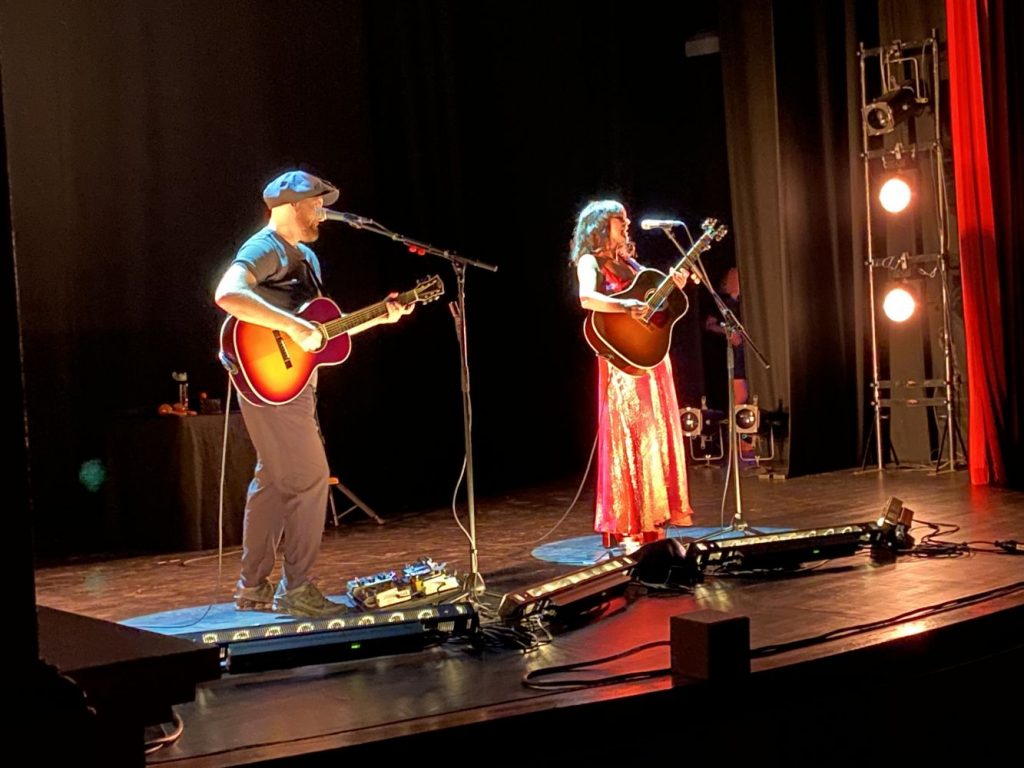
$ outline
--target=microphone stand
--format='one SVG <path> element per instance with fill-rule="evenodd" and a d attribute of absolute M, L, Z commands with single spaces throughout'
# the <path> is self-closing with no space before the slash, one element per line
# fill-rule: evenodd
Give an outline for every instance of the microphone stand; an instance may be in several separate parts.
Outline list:
<path fill-rule="evenodd" d="M 463 428 L 465 452 L 467 501 L 469 523 L 470 559 L 470 573 L 465 587 L 471 594 L 478 595 L 485 591 L 484 580 L 479 570 L 475 520 L 475 504 L 471 430 L 472 424 L 465 304 L 465 273 L 467 265 L 496 273 L 498 267 L 484 262 L 460 256 L 451 251 L 439 249 L 429 244 L 406 237 L 390 230 L 371 219 L 345 213 L 330 217 L 344 222 L 357 229 L 363 229 L 405 245 L 410 252 L 419 255 L 429 254 L 448 260 L 454 269 L 457 281 L 457 300 L 449 303 L 459 347 L 463 414 Z"/>
<path fill-rule="evenodd" d="M 757 535 L 761 532 L 749 527 L 743 517 L 739 467 L 739 440 L 735 424 L 734 352 L 731 338 L 734 333 L 739 333 L 766 369 L 770 368 L 770 363 L 753 341 L 740 321 L 724 302 L 712 285 L 698 255 L 691 263 L 691 271 L 697 275 L 712 297 L 723 319 L 722 325 L 725 332 L 728 387 L 728 413 L 729 456 L 726 483 L 728 487 L 730 472 L 734 488 L 735 512 L 729 529 L 733 531 L 750 532 Z M 669 227 L 665 226 L 660 228 L 678 250 L 686 256 L 686 251 L 675 238 Z"/>

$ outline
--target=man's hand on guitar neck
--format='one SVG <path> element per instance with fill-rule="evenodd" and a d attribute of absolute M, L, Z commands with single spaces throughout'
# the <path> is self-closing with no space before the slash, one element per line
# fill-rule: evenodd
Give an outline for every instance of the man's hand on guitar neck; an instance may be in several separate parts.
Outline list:
<path fill-rule="evenodd" d="M 379 315 L 373 319 L 353 329 L 350 334 L 360 333 L 373 327 L 384 324 L 391 324 L 396 322 L 406 315 L 410 314 L 415 307 L 416 301 L 406 305 L 394 300 L 399 296 L 399 292 L 391 292 L 384 298 L 384 304 L 386 311 L 386 315 Z"/>
<path fill-rule="evenodd" d="M 402 317 L 411 313 L 415 307 L 415 302 L 405 305 L 393 300 L 400 294 L 396 291 L 388 294 L 386 305 L 388 316 L 381 321 L 387 323 L 395 323 Z"/>

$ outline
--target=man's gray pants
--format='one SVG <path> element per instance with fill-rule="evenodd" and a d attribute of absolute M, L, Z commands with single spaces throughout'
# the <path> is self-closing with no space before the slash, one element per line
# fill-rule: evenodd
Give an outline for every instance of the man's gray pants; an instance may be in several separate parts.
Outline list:
<path fill-rule="evenodd" d="M 256 587 L 269 577 L 274 567 L 279 544 L 283 554 L 283 589 L 295 589 L 308 581 L 319 550 L 325 521 L 328 488 L 329 468 L 316 416 L 315 387 L 311 384 L 292 402 L 282 405 L 253 406 L 241 398 L 241 410 L 249 436 L 257 451 L 257 462 L 253 478 L 249 485 L 243 528 L 243 551 L 241 565 L 241 587 Z"/>

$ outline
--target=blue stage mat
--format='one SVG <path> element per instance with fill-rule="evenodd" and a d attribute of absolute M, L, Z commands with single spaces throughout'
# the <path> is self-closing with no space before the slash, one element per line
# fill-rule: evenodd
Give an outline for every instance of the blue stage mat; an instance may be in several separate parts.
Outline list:
<path fill-rule="evenodd" d="M 252 627 L 295 620 L 287 615 L 255 611 L 236 611 L 233 602 L 223 602 L 196 606 L 135 617 L 119 622 L 125 625 L 167 635 L 188 634 L 210 630 Z M 621 547 L 604 549 L 601 534 L 596 533 L 544 544 L 534 549 L 531 555 L 540 560 L 568 565 L 587 566 L 624 553 Z M 730 538 L 742 536 L 744 532 L 710 527 L 673 527 L 667 529 L 668 536 L 674 538 Z M 331 600 L 344 603 L 356 610 L 348 595 L 332 595 Z M 766 534 L 789 530 L 785 528 L 758 527 L 757 531 Z"/>
<path fill-rule="evenodd" d="M 123 625 L 167 635 L 187 634 L 205 631 L 251 627 L 297 621 L 288 615 L 262 611 L 236 611 L 233 602 L 208 604 L 134 617 L 120 622 Z M 344 603 L 354 609 L 352 601 L 345 595 L 329 596 L 333 601 Z"/>

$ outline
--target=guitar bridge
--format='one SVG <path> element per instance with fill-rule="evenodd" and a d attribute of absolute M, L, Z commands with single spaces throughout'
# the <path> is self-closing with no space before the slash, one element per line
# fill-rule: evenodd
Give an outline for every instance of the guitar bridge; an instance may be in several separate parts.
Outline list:
<path fill-rule="evenodd" d="M 282 335 L 280 331 L 274 330 L 273 334 L 283 360 L 286 369 L 289 369 L 293 367 L 292 361 L 289 355 Z"/>

